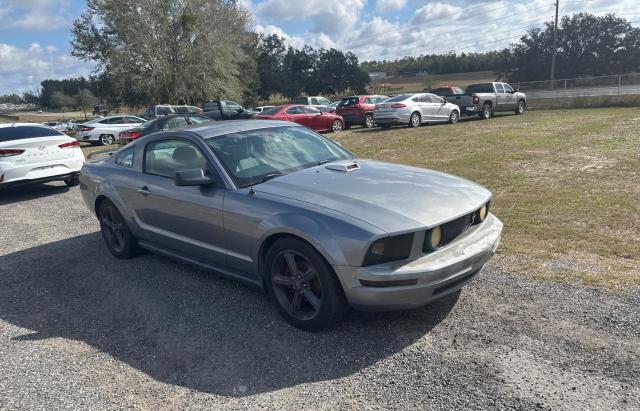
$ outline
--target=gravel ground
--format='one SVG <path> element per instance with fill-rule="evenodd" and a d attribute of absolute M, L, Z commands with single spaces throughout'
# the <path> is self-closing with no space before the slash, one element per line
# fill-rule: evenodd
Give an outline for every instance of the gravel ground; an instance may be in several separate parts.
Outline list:
<path fill-rule="evenodd" d="M 328 331 L 312 334 L 297 330 L 280 319 L 261 291 L 150 253 L 126 262 L 112 258 L 101 241 L 96 220 L 86 209 L 77 190 L 54 184 L 0 193 L 0 408 L 56 409 L 173 408 L 401 409 L 502 408 L 537 409 L 640 409 L 640 313 L 640 289 L 615 293 L 564 284 L 538 283 L 512 275 L 503 268 L 508 257 L 498 254 L 475 281 L 457 294 L 417 311 L 375 314 L 353 313 L 345 322 Z"/>

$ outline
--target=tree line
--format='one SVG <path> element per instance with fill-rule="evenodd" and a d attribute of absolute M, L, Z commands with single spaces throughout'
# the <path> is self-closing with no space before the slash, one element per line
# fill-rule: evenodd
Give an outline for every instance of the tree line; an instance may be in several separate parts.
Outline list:
<path fill-rule="evenodd" d="M 556 78 L 569 78 L 627 73 L 640 71 L 640 28 L 632 26 L 629 21 L 611 14 L 599 17 L 589 13 L 580 13 L 562 17 L 558 27 Z M 431 74 L 446 74 L 489 70 L 504 74 L 509 81 L 532 81 L 549 79 L 553 42 L 553 22 L 548 22 L 543 29 L 536 28 L 528 31 L 519 41 L 507 48 L 481 53 L 470 53 L 434 55 L 424 55 L 416 57 L 406 57 L 394 60 L 370 61 L 363 62 L 361 66 L 368 72 L 386 72 L 392 75 L 410 72 L 427 72 Z"/>

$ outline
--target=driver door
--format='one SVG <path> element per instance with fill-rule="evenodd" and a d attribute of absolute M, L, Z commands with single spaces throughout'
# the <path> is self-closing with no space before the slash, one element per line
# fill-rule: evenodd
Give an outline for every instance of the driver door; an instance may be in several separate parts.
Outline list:
<path fill-rule="evenodd" d="M 138 213 L 141 228 L 145 231 L 145 237 L 158 246 L 201 261 L 226 266 L 226 251 L 222 212 L 226 187 L 198 144 L 190 139 L 172 136 L 153 140 L 146 144 L 143 155 L 144 160 L 142 172 L 138 180 L 133 203 Z M 178 172 L 201 168 L 216 177 L 217 183 L 206 186 L 177 186 L 174 182 L 174 175 Z"/>

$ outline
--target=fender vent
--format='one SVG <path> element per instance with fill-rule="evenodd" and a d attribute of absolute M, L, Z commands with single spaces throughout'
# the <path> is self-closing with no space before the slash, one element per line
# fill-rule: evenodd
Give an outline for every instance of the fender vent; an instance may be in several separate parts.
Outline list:
<path fill-rule="evenodd" d="M 331 164 L 326 166 L 326 170 L 327 169 L 335 171 L 344 172 L 346 173 L 354 171 L 361 169 L 360 168 L 359 164 L 355 162 L 347 164 Z"/>

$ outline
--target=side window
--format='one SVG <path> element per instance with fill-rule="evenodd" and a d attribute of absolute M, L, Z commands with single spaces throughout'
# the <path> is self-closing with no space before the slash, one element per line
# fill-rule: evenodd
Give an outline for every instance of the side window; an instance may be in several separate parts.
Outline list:
<path fill-rule="evenodd" d="M 129 116 L 125 118 L 127 123 L 140 123 L 141 121 L 141 120 L 135 117 L 134 117 Z"/>
<path fill-rule="evenodd" d="M 512 93 L 514 90 L 510 85 L 506 84 L 504 84 L 504 89 L 506 93 Z"/>
<path fill-rule="evenodd" d="M 366 97 L 364 100 L 364 104 L 374 104 L 374 102 L 372 98 L 370 97 Z"/>
<path fill-rule="evenodd" d="M 321 112 L 320 110 L 312 106 L 301 107 L 302 112 L 306 114 L 317 114 Z"/>
<path fill-rule="evenodd" d="M 109 124 L 114 124 L 116 125 L 125 124 L 123 117 L 114 117 L 109 120 Z"/>
<path fill-rule="evenodd" d="M 311 98 L 311 105 L 319 105 L 319 102 L 317 98 Z"/>
<path fill-rule="evenodd" d="M 241 107 L 241 106 L 234 102 L 230 101 L 226 101 L 225 103 L 228 110 L 232 110 L 236 111 L 242 108 Z"/>
<path fill-rule="evenodd" d="M 125 150 L 118 154 L 114 161 L 118 165 L 122 167 L 131 168 L 133 167 L 134 161 L 135 151 L 136 147 L 132 147 Z"/>
<path fill-rule="evenodd" d="M 504 88 L 502 84 L 496 83 L 495 85 L 496 93 L 505 93 Z"/>
<path fill-rule="evenodd" d="M 181 127 L 186 127 L 188 124 L 184 116 L 177 116 L 169 119 L 167 121 L 165 125 L 164 129 L 173 129 Z"/>
<path fill-rule="evenodd" d="M 301 107 L 297 106 L 296 107 L 292 107 L 288 109 L 287 109 L 286 113 L 289 114 L 295 115 L 296 114 L 303 114 Z"/>
<path fill-rule="evenodd" d="M 325 98 L 319 97 L 318 100 L 319 104 L 322 105 L 329 105 L 331 102 Z"/>
<path fill-rule="evenodd" d="M 159 116 L 168 115 L 172 112 L 170 108 L 168 107 L 158 107 L 157 110 L 157 115 Z"/>
<path fill-rule="evenodd" d="M 197 146 L 190 141 L 182 140 L 162 140 L 154 142 L 148 144 L 145 149 L 144 172 L 150 174 L 173 178 L 177 172 L 195 169 L 207 169 L 207 160 Z"/>

